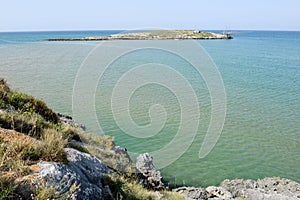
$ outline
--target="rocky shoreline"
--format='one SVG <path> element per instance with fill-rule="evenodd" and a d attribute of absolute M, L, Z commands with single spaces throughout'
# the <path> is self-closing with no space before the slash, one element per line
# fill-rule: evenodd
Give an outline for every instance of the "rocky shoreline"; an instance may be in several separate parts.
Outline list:
<path fill-rule="evenodd" d="M 95 41 L 118 40 L 204 40 L 221 39 L 228 40 L 226 39 L 231 39 L 233 38 L 231 34 L 232 33 L 227 33 L 219 34 L 210 32 L 206 32 L 189 30 L 161 30 L 157 31 L 158 30 L 154 31 L 139 32 L 133 33 L 115 34 L 108 36 L 97 36 L 93 37 L 75 38 L 57 38 L 47 39 L 47 41 Z"/>
<path fill-rule="evenodd" d="M 205 188 L 197 187 L 181 187 L 173 189 L 172 191 L 185 195 L 185 199 L 192 200 L 238 200 L 242 199 L 253 200 L 300 200 L 300 184 L 294 181 L 288 179 L 277 177 L 268 177 L 263 179 L 255 181 L 253 180 L 236 179 L 232 180 L 225 180 L 218 186 L 210 186 Z M 162 177 L 159 171 L 156 170 L 153 164 L 153 158 L 148 153 L 144 153 L 146 154 L 139 155 L 137 159 L 136 167 L 139 173 L 143 175 L 142 182 L 143 186 L 150 189 L 158 190 L 167 189 L 162 182 Z"/>

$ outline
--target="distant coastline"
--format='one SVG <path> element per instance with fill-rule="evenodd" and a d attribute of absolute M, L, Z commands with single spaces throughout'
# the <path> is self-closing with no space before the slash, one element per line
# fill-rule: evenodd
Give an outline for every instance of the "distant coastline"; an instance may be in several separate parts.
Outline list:
<path fill-rule="evenodd" d="M 148 31 L 131 33 L 119 34 L 114 34 L 107 36 L 92 36 L 80 38 L 51 38 L 46 40 L 49 41 L 92 41 L 113 40 L 200 40 L 221 39 L 225 39 L 225 40 L 233 38 L 231 33 L 229 32 L 224 32 L 223 34 L 219 34 L 211 32 L 206 32 L 190 30 L 157 30 L 153 31 Z"/>

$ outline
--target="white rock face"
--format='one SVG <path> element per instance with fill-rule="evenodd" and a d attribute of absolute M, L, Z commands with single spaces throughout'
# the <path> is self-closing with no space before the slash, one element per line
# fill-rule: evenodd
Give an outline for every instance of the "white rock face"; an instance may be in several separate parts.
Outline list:
<path fill-rule="evenodd" d="M 71 187 L 75 184 L 80 188 L 76 193 L 76 199 L 80 200 L 91 199 L 101 200 L 109 197 L 110 192 L 108 187 L 103 186 L 102 181 L 104 176 L 108 174 L 110 171 L 100 160 L 93 156 L 89 154 L 83 153 L 74 149 L 70 148 L 65 149 L 69 161 L 68 165 L 55 163 L 45 162 L 38 163 L 39 169 L 37 176 L 38 176 L 39 180 L 42 180 L 48 184 L 57 188 L 59 193 L 63 194 L 70 191 Z"/>
<path fill-rule="evenodd" d="M 156 190 L 160 190 L 165 188 L 164 184 L 162 182 L 162 177 L 160 171 L 157 171 L 153 163 L 153 159 L 151 155 L 149 153 L 145 153 L 140 155 L 137 157 L 136 167 L 141 177 L 142 183 L 144 186 L 144 187 Z"/>

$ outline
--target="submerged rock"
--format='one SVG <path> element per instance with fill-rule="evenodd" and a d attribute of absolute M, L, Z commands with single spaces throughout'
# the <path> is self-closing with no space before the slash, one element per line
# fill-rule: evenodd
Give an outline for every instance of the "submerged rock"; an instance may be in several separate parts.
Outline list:
<path fill-rule="evenodd" d="M 140 155 L 137 157 L 136 167 L 142 183 L 145 188 L 146 188 L 157 190 L 161 190 L 166 188 L 162 182 L 162 177 L 160 171 L 156 170 L 156 169 L 153 163 L 153 158 L 149 153 L 145 153 Z"/>

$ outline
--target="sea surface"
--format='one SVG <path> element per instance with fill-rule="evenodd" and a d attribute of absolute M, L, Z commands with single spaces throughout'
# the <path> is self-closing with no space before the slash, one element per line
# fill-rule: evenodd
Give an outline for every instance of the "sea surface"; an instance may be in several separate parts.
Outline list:
<path fill-rule="evenodd" d="M 129 102 L 131 120 L 140 126 L 144 126 L 152 122 L 151 113 L 152 105 L 161 105 L 167 113 L 165 123 L 161 130 L 151 137 L 143 138 L 134 137 L 119 127 L 114 116 L 120 114 L 111 112 L 111 93 L 118 79 L 136 66 L 154 62 L 160 63 L 171 66 L 184 76 L 194 89 L 199 103 L 201 114 L 200 123 L 196 135 L 188 149 L 184 150 L 183 155 L 168 166 L 162 169 L 162 174 L 171 184 L 180 185 L 198 185 L 205 186 L 219 183 L 223 180 L 236 178 L 255 179 L 273 176 L 285 177 L 300 182 L 300 32 L 268 31 L 234 31 L 234 40 L 210 40 L 196 41 L 208 53 L 220 72 L 226 93 L 226 105 L 227 109 L 225 123 L 220 138 L 210 153 L 204 158 L 199 159 L 199 152 L 206 133 L 211 116 L 211 103 L 210 94 L 204 80 L 196 74 L 186 61 L 163 51 L 150 49 L 140 50 L 119 58 L 111 63 L 111 68 L 106 71 L 99 80 L 96 88 L 87 88 L 81 87 L 80 93 L 83 97 L 92 89 L 94 93 L 94 113 L 83 113 L 75 118 L 86 125 L 89 131 L 98 134 L 108 134 L 115 137 L 116 144 L 127 148 L 129 152 L 139 153 L 155 151 L 167 145 L 175 135 L 182 119 L 180 113 L 189 107 L 180 102 L 170 88 L 175 87 L 188 99 L 190 94 L 185 90 L 180 91 L 182 85 L 174 82 L 172 87 L 168 88 L 158 84 L 148 84 L 136 89 Z M 13 88 L 32 95 L 44 100 L 51 108 L 58 112 L 72 115 L 74 111 L 72 104 L 75 81 L 79 73 L 89 56 L 101 42 L 49 42 L 44 40 L 50 38 L 68 38 L 92 36 L 103 36 L 123 32 L 121 31 L 57 31 L 55 32 L 22 32 L 0 33 L 0 77 L 6 78 Z M 85 76 L 87 82 L 93 81 L 93 71 Z M 82 107 L 90 104 L 82 100 Z M 99 120 L 97 124 L 92 121 L 95 117 Z M 110 53 L 108 49 L 105 55 L 109 57 Z M 191 115 L 191 122 L 195 116 Z"/>

